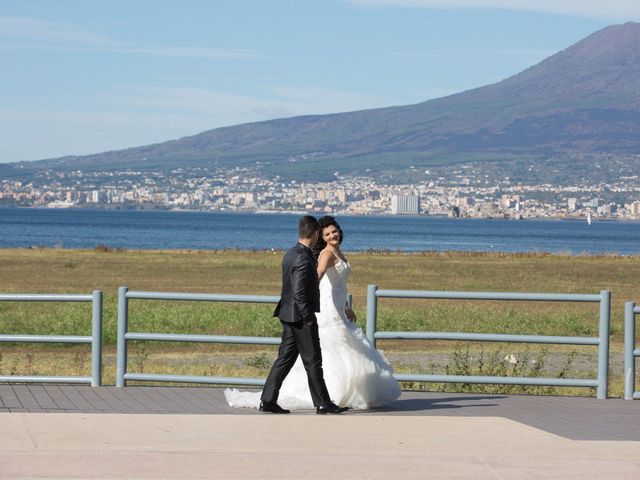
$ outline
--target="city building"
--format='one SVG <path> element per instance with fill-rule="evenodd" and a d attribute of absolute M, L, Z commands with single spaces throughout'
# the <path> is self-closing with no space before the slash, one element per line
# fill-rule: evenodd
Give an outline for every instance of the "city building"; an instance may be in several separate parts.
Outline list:
<path fill-rule="evenodd" d="M 391 214 L 395 215 L 410 214 L 420 214 L 420 197 L 417 195 L 392 195 L 391 208 Z"/>

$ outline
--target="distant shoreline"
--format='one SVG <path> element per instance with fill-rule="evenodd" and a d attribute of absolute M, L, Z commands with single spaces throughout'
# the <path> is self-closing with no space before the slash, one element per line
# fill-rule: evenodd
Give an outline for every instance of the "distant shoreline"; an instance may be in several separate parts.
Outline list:
<path fill-rule="evenodd" d="M 267 215 L 312 215 L 318 217 L 329 215 L 337 217 L 361 217 L 404 218 L 449 218 L 453 220 L 493 220 L 526 221 L 565 221 L 586 222 L 586 216 L 572 216 L 524 217 L 520 218 L 495 216 L 481 217 L 470 217 L 466 216 L 454 217 L 444 214 L 400 214 L 382 213 L 360 214 L 337 212 L 298 211 L 282 210 L 211 210 L 168 208 L 132 208 L 110 207 L 100 207 L 86 205 L 64 208 L 54 208 L 39 206 L 0 206 L 0 211 L 4 209 L 11 210 L 19 209 L 45 211 L 106 211 L 129 212 L 158 212 L 194 214 L 192 213 L 207 214 Z M 601 218 L 597 217 L 592 221 L 597 222 L 640 222 L 640 219 L 611 217 Z"/>
<path fill-rule="evenodd" d="M 406 251 L 387 249 L 373 249 L 366 251 L 353 251 L 345 250 L 345 254 L 350 257 L 355 256 L 361 257 L 372 256 L 407 257 L 461 257 L 532 258 L 539 258 L 556 257 L 560 258 L 629 259 L 640 258 L 640 254 L 594 253 L 581 253 L 575 254 L 564 252 L 515 252 L 481 251 L 443 250 Z M 38 246 L 34 245 L 25 247 L 0 247 L 0 251 L 5 252 L 14 251 L 18 252 L 37 251 L 45 253 L 62 252 L 66 253 L 129 254 L 153 255 L 160 254 L 197 255 L 214 255 L 243 254 L 251 255 L 262 254 L 282 255 L 287 249 L 241 249 L 237 248 L 215 249 L 132 249 L 102 245 L 97 245 L 93 248 L 74 248 Z"/>

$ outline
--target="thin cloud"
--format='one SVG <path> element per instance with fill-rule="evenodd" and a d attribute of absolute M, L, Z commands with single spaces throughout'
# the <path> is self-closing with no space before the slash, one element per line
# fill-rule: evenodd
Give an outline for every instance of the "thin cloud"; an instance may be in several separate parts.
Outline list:
<path fill-rule="evenodd" d="M 568 15 L 594 18 L 632 20 L 640 18 L 640 3 L 636 0 L 609 0 L 605 2 L 600 0 L 471 0 L 341 0 L 345 3 L 358 7 L 372 8 L 397 7 L 419 7 L 448 10 L 462 8 L 495 9 Z"/>
<path fill-rule="evenodd" d="M 530 59 L 543 59 L 557 52 L 549 49 L 503 48 L 468 48 L 466 49 L 438 49 L 426 52 L 398 52 L 393 55 L 407 58 L 426 59 L 434 59 L 449 58 L 454 56 L 461 57 L 473 56 L 474 57 L 514 57 Z"/>
<path fill-rule="evenodd" d="M 192 134 L 204 130 L 205 119 L 191 115 L 126 112 L 90 112 L 43 110 L 26 111 L 14 110 L 0 110 L 0 127 L 3 137 L 0 142 L 0 162 L 9 162 L 25 160 L 36 160 L 71 155 L 83 155 L 156 143 Z M 24 137 L 24 132 L 38 132 L 38 142 L 21 142 L 17 145 L 14 139 Z"/>
<path fill-rule="evenodd" d="M 119 51 L 123 53 L 142 54 L 171 57 L 194 58 L 249 60 L 265 59 L 270 57 L 252 50 L 242 49 L 218 49 L 195 47 L 165 47 L 155 48 L 127 46 L 112 49 L 115 51 Z"/>
<path fill-rule="evenodd" d="M 27 17 L 0 17 L 0 48 L 5 49 L 53 50 L 103 52 L 185 58 L 199 58 L 233 60 L 253 60 L 269 58 L 268 56 L 256 51 L 247 49 L 195 47 L 161 46 L 147 46 L 117 41 L 94 33 L 73 25 L 49 22 Z"/>
<path fill-rule="evenodd" d="M 279 97 L 305 103 L 303 104 L 313 103 L 317 104 L 320 109 L 324 103 L 334 110 L 336 106 L 340 106 L 342 111 L 360 109 L 374 106 L 389 105 L 389 99 L 376 95 L 359 92 L 347 91 L 323 88 L 312 86 L 275 86 L 264 89 Z"/>
<path fill-rule="evenodd" d="M 99 105 L 108 105 L 112 107 L 134 108 L 150 111 L 180 112 L 184 114 L 207 115 L 218 126 L 300 115 L 342 112 L 391 105 L 390 101 L 379 96 L 357 92 L 329 89 L 312 86 L 280 86 L 261 87 L 256 95 L 240 94 L 190 87 L 180 87 L 174 88 L 149 86 L 143 87 L 123 87 L 95 94 L 86 100 Z"/>
<path fill-rule="evenodd" d="M 42 43 L 65 44 L 82 44 L 88 46 L 105 46 L 114 43 L 106 38 L 72 25 L 63 24 L 43 21 L 35 18 L 23 17 L 0 17 L 0 38 L 12 40 Z"/>
<path fill-rule="evenodd" d="M 144 145 L 173 139 L 220 127 L 265 120 L 303 115 L 344 112 L 382 106 L 383 99 L 373 95 L 309 86 L 281 86 L 262 87 L 255 95 L 244 95 L 190 87 L 170 88 L 153 86 L 139 87 L 122 87 L 82 97 L 83 110 L 33 109 L 0 109 L 0 162 L 41 159 L 67 155 L 79 155 Z M 39 131 L 38 142 L 15 144 L 14 139 L 23 137 L 25 131 Z"/>

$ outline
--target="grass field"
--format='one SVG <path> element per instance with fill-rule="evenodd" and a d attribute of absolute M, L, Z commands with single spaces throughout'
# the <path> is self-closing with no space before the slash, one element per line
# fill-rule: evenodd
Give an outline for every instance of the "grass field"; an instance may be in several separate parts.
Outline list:
<path fill-rule="evenodd" d="M 281 252 L 199 251 L 138 252 L 103 249 L 89 250 L 39 249 L 0 249 L 0 293 L 88 293 L 96 288 L 104 291 L 105 383 L 114 383 L 117 288 L 124 285 L 135 290 L 279 295 Z M 376 284 L 385 289 L 575 293 L 597 293 L 605 289 L 612 291 L 612 328 L 611 395 L 622 395 L 621 349 L 624 300 L 640 300 L 640 257 L 444 253 L 400 254 L 375 252 L 348 255 L 354 270 L 349 284 L 359 324 L 364 325 L 367 284 Z M 379 327 L 384 330 L 481 332 L 598 336 L 598 304 L 399 300 L 381 299 L 379 303 Z M 446 342 L 393 341 L 379 344 L 399 372 L 469 374 L 473 373 L 578 377 L 595 376 L 595 348 L 525 346 L 518 344 L 470 344 Z M 130 300 L 130 331 L 280 336 L 279 323 L 271 318 L 272 305 L 247 305 L 220 303 L 140 301 Z M 265 376 L 276 351 L 271 347 L 142 343 L 131 345 L 129 359 L 132 370 L 180 374 Z M 45 334 L 90 334 L 90 308 L 89 304 L 0 302 L 0 333 Z M 88 374 L 90 359 L 85 347 L 0 344 L 0 374 Z M 542 389 L 484 386 L 448 386 L 417 384 L 404 386 L 413 388 L 491 391 L 532 391 L 548 393 L 592 394 L 588 389 Z M 512 353 L 518 362 L 510 363 L 503 358 Z"/>

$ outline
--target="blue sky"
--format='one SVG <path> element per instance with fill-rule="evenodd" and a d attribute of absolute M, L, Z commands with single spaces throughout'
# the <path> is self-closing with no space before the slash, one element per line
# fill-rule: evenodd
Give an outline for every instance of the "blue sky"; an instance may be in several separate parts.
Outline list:
<path fill-rule="evenodd" d="M 0 5 L 0 162 L 39 159 L 101 152 L 164 141 L 222 126 L 306 114 L 327 113 L 415 103 L 495 82 L 514 74 L 608 25 L 640 20 L 640 0 L 263 0 L 171 0 L 3 0 Z"/>

